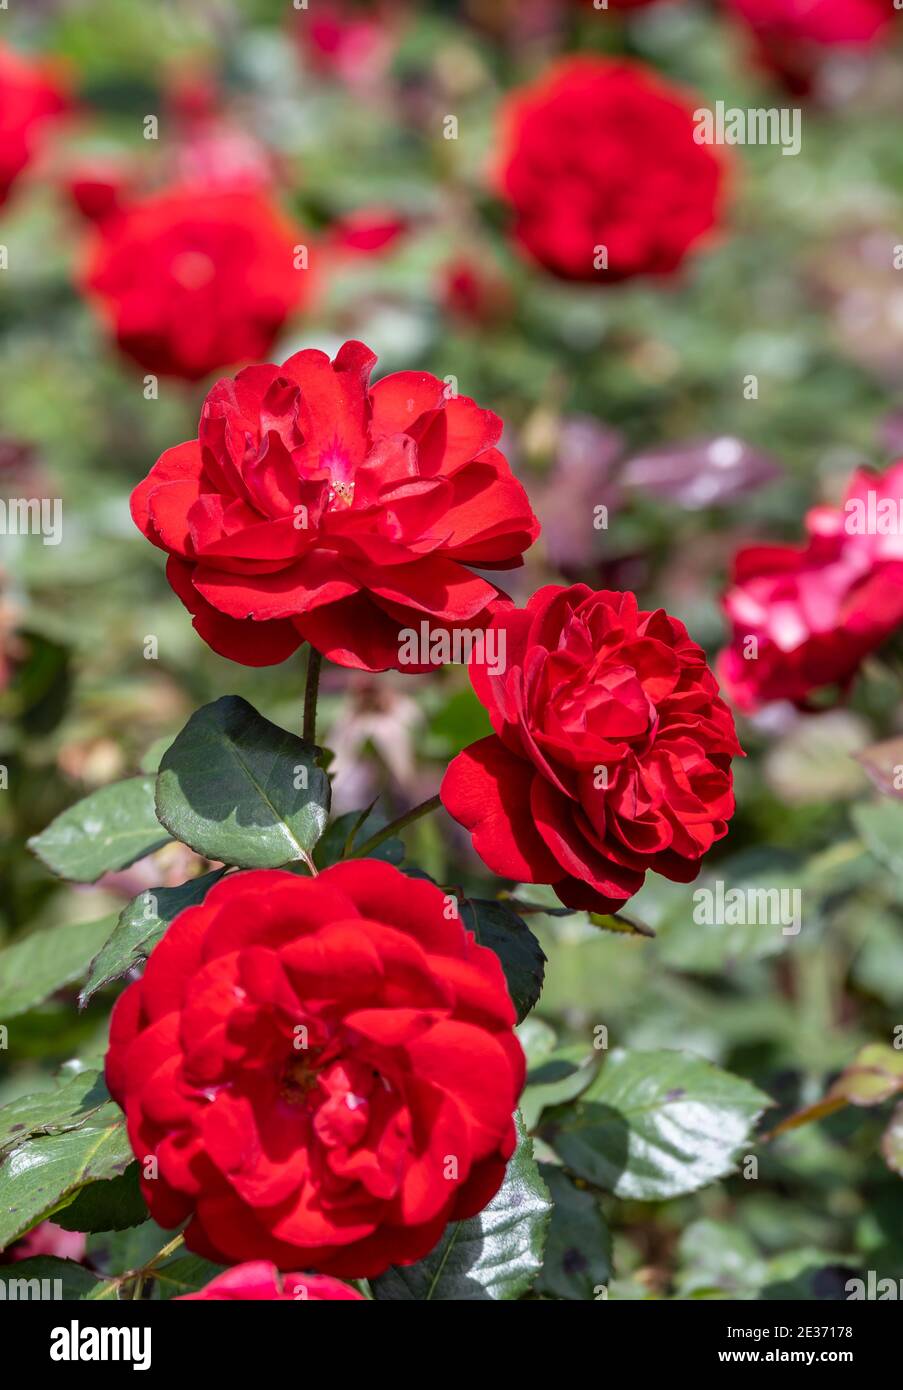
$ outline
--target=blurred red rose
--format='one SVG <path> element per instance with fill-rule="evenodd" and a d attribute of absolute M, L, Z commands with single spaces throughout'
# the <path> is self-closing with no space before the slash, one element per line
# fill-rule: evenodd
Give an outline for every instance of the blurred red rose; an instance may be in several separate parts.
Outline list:
<path fill-rule="evenodd" d="M 404 23 L 404 7 L 395 0 L 317 0 L 316 4 L 298 11 L 296 33 L 308 61 L 315 70 L 352 85 L 365 85 L 382 78 L 390 66 Z"/>
<path fill-rule="evenodd" d="M 174 1301 L 306 1301 L 351 1300 L 366 1301 L 358 1291 L 341 1281 L 329 1276 L 294 1273 L 281 1274 L 273 1264 L 265 1261 L 253 1261 L 238 1265 L 217 1276 L 198 1292 L 181 1296 Z"/>
<path fill-rule="evenodd" d="M 338 664 L 373 670 L 431 668 L 400 662 L 400 631 L 429 620 L 431 628 L 483 628 L 500 591 L 464 566 L 496 568 L 516 566 L 540 530 L 525 495 L 496 446 L 502 421 L 424 372 L 399 372 L 368 386 L 375 355 L 361 343 L 348 342 L 331 362 L 325 353 L 306 349 L 283 364 L 252 367 L 213 386 L 202 411 L 198 439 L 167 450 L 132 496 L 132 516 L 149 540 L 171 554 L 167 574 L 175 591 L 195 618 L 195 628 L 216 652 L 249 666 L 281 662 L 305 640 Z"/>
<path fill-rule="evenodd" d="M 719 656 L 718 673 L 730 698 L 743 711 L 750 712 L 769 701 L 788 700 L 803 706 L 814 692 L 827 685 L 848 685 L 866 656 L 882 644 L 903 621 L 903 459 L 879 476 L 860 469 L 852 478 L 841 508 L 817 507 L 806 518 L 809 541 L 802 546 L 778 545 L 744 547 L 735 556 L 732 581 L 723 603 L 732 625 L 732 644 Z"/>
<path fill-rule="evenodd" d="M 502 110 L 500 187 L 515 211 L 514 236 L 534 259 L 557 276 L 584 281 L 613 281 L 640 274 L 674 272 L 690 249 L 719 221 L 725 170 L 722 154 L 694 139 L 693 109 L 685 94 L 638 64 L 581 55 L 553 65 L 537 82 L 508 96 Z"/>
<path fill-rule="evenodd" d="M 508 284 L 499 269 L 491 263 L 478 260 L 475 255 L 467 254 L 455 257 L 442 268 L 440 285 L 443 308 L 453 317 L 465 323 L 477 325 L 487 325 L 505 318 L 512 309 L 512 295 Z"/>
<path fill-rule="evenodd" d="M 309 1266 L 333 1275 L 366 1277 L 421 1258 L 437 1243 L 447 1223 L 479 1212 L 497 1191 L 516 1141 L 512 1115 L 524 1080 L 524 1059 L 513 1029 L 515 1014 L 497 955 L 473 941 L 439 888 L 372 859 L 335 864 L 313 880 L 283 871 L 253 871 L 227 877 L 212 889 L 203 904 L 180 913 L 150 958 L 143 977 L 128 988 L 114 1007 L 106 1069 L 109 1089 L 126 1112 L 130 1141 L 144 1168 L 155 1155 L 158 1175 L 141 1181 L 153 1218 L 168 1228 L 188 1219 L 187 1248 L 217 1262 L 266 1259 L 285 1269 Z"/>
<path fill-rule="evenodd" d="M 130 194 L 134 172 L 123 160 L 99 158 L 87 158 L 75 163 L 63 181 L 63 190 L 68 195 L 76 209 L 85 220 L 92 223 L 99 223 L 122 210 Z"/>
<path fill-rule="evenodd" d="M 119 215 L 105 220 L 95 232 L 83 277 L 84 286 L 122 349 L 149 372 L 196 380 L 221 367 L 265 356 L 290 313 L 307 298 L 309 271 L 295 267 L 295 249 L 301 234 L 267 197 L 252 191 L 214 190 L 200 185 L 179 187 L 130 203 Z"/>
<path fill-rule="evenodd" d="M 43 1256 L 51 1256 L 80 1263 L 84 1261 L 86 1250 L 86 1237 L 82 1232 L 67 1231 L 52 1221 L 44 1221 L 19 1240 L 0 1256 L 0 1262 L 17 1262 Z"/>
<path fill-rule="evenodd" d="M 473 836 L 474 848 L 494 873 L 525 882 L 550 884 L 566 906 L 603 912 L 617 909 L 641 887 L 648 869 L 682 883 L 695 879 L 706 851 L 725 834 L 734 808 L 730 760 L 741 752 L 730 715 L 700 647 L 690 639 L 682 622 L 662 611 L 640 612 L 634 594 L 551 585 L 536 592 L 523 610 L 499 606 L 491 627 L 505 634 L 505 672 L 492 675 L 485 665 L 471 664 L 470 673 L 475 692 L 488 710 L 495 733 L 470 746 L 452 761 L 441 787 L 443 805 Z"/>
<path fill-rule="evenodd" d="M 15 181 L 36 153 L 50 123 L 67 109 L 68 99 L 53 68 L 49 64 L 28 61 L 6 45 L 0 43 L 0 205 L 5 202 Z"/>
<path fill-rule="evenodd" d="M 803 95 L 810 89 L 813 78 L 827 55 L 838 48 L 860 51 L 883 41 L 890 36 L 894 12 L 893 0 L 726 0 L 727 5 L 750 29 L 760 65 L 780 77 L 792 91 Z"/>
<path fill-rule="evenodd" d="M 409 228 L 409 222 L 391 209 L 363 208 L 334 220 L 329 229 L 329 248 L 340 253 L 356 253 L 371 254 L 389 250 Z"/>

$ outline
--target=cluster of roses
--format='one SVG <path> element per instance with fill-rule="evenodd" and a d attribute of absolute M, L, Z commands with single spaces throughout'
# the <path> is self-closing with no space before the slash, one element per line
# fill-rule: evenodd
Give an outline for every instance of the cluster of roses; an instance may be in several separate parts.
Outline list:
<path fill-rule="evenodd" d="M 499 119 L 496 186 L 511 209 L 513 235 L 525 254 L 556 276 L 606 284 L 637 275 L 670 274 L 719 222 L 725 198 L 726 170 L 718 151 L 695 141 L 691 97 L 638 63 L 595 57 L 567 58 L 505 101 Z M 122 350 L 151 373 L 197 380 L 232 363 L 265 357 L 289 316 L 310 301 L 319 263 L 305 232 L 277 207 L 269 179 L 256 168 L 252 177 L 231 149 L 214 178 L 204 157 L 181 171 L 177 183 L 144 195 L 97 180 L 82 180 L 76 197 L 95 225 L 80 275 L 80 285 Z M 730 0 L 730 8 L 751 24 L 763 55 L 787 77 L 808 74 L 819 54 L 834 48 L 868 45 L 890 32 L 892 0 Z M 38 147 L 49 123 L 68 103 L 57 78 L 0 47 L 0 201 Z M 334 3 L 305 32 L 318 53 L 340 52 L 345 29 L 356 43 L 363 20 L 357 8 Z M 613 8 L 635 8 L 647 0 L 612 0 Z"/>
<path fill-rule="evenodd" d="M 676 618 L 639 609 L 634 595 L 548 585 L 519 609 L 469 565 L 485 571 L 518 565 L 540 527 L 498 447 L 500 420 L 425 372 L 400 372 L 370 385 L 374 354 L 352 341 L 335 356 L 304 350 L 281 365 L 252 366 L 213 387 L 202 409 L 198 438 L 166 452 L 133 494 L 133 517 L 146 536 L 169 554 L 168 575 L 203 638 L 220 653 L 249 665 L 279 662 L 304 641 L 341 666 L 370 670 L 401 669 L 402 632 L 423 623 L 438 631 L 495 630 L 504 662 L 471 665 L 472 683 L 496 730 L 451 762 L 440 798 L 494 873 L 552 886 L 566 905 L 609 912 L 638 891 L 648 870 L 689 881 L 733 814 L 730 761 L 739 751 L 732 719 L 702 653 Z M 469 936 L 439 888 L 367 859 L 341 862 L 310 880 L 282 870 L 228 874 L 199 906 L 181 913 L 114 1010 L 107 1067 L 109 1089 L 124 1107 L 136 1155 L 157 1160 L 143 1187 L 154 1218 L 168 1227 L 186 1221 L 189 1248 L 221 1262 L 268 1260 L 280 1268 L 365 1277 L 424 1256 L 449 1222 L 481 1211 L 500 1185 L 515 1139 L 512 1117 L 525 1072 L 499 959 Z"/>

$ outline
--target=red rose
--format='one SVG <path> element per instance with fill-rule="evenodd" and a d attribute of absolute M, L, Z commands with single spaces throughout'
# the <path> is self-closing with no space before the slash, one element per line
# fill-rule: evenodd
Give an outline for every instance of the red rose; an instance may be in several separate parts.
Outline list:
<path fill-rule="evenodd" d="M 84 1261 L 86 1254 L 86 1235 L 80 1232 L 68 1231 L 49 1220 L 44 1220 L 0 1255 L 0 1264 L 17 1262 L 38 1257 L 51 1256 L 80 1263 Z"/>
<path fill-rule="evenodd" d="M 340 255 L 375 254 L 389 251 L 409 229 L 409 223 L 406 218 L 388 208 L 364 207 L 335 220 L 329 230 L 329 249 Z"/>
<path fill-rule="evenodd" d="M 634 595 L 575 587 L 548 586 L 535 593 L 524 610 L 500 606 L 491 627 L 505 632 L 505 673 L 498 676 L 473 663 L 470 678 L 497 731 L 469 747 L 450 763 L 440 793 L 448 812 L 471 832 L 475 849 L 494 873 L 518 880 L 551 884 L 566 906 L 603 912 L 618 908 L 642 886 L 647 869 L 684 883 L 696 877 L 704 854 L 724 835 L 734 808 L 730 762 L 740 751 L 731 717 L 700 647 L 690 639 L 682 622 L 662 611 L 640 612 Z"/>
<path fill-rule="evenodd" d="M 357 1290 L 330 1276 L 293 1273 L 281 1274 L 271 1262 L 255 1261 L 238 1265 L 217 1276 L 197 1293 L 181 1296 L 173 1301 L 230 1301 L 243 1300 L 266 1301 L 305 1301 L 350 1300 L 367 1301 Z"/>
<path fill-rule="evenodd" d="M 368 386 L 375 356 L 360 343 L 345 343 L 333 363 L 319 350 L 301 351 L 284 364 L 253 367 L 213 386 L 202 412 L 198 439 L 167 451 L 132 496 L 132 516 L 149 540 L 170 553 L 167 577 L 193 615 L 198 633 L 219 653 L 250 666 L 280 662 L 305 639 L 335 662 L 365 669 L 429 670 L 429 663 L 405 665 L 400 661 L 400 632 L 429 620 L 431 628 L 484 627 L 499 590 L 464 567 L 472 563 L 488 569 L 516 565 L 539 531 L 524 492 L 495 445 L 502 427 L 500 419 L 464 396 L 448 398 L 445 384 L 424 372 L 401 372 Z"/>
<path fill-rule="evenodd" d="M 818 507 L 809 513 L 806 523 L 810 538 L 804 546 L 775 545 L 743 547 L 735 557 L 731 587 L 723 600 L 732 625 L 732 644 L 719 658 L 718 673 L 731 700 L 743 711 L 753 711 L 763 703 L 781 699 L 803 705 L 815 690 L 833 684 L 848 685 L 865 657 L 883 643 L 903 620 L 903 464 L 900 460 L 881 477 L 860 469 L 852 478 L 842 508 Z"/>
<path fill-rule="evenodd" d="M 296 31 L 307 65 L 321 74 L 331 76 L 351 86 L 370 85 L 380 80 L 389 69 L 406 23 L 405 7 L 394 0 L 317 0 L 317 4 L 299 13 Z"/>
<path fill-rule="evenodd" d="M 133 203 L 96 229 L 84 275 L 84 285 L 123 350 L 149 372 L 197 380 L 226 365 L 265 356 L 285 320 L 306 296 L 308 271 L 295 268 L 295 249 L 300 233 L 261 192 L 215 190 L 198 185 L 178 187 Z"/>
<path fill-rule="evenodd" d="M 181 912 L 149 959 L 144 975 L 123 993 L 113 1011 L 106 1067 L 109 1089 L 126 1112 L 130 1141 L 144 1169 L 154 1155 L 159 1171 L 141 1185 L 154 1219 L 168 1228 L 188 1219 L 187 1247 L 218 1262 L 270 1259 L 281 1268 L 311 1267 L 335 1275 L 367 1277 L 422 1257 L 437 1243 L 447 1222 L 478 1213 L 497 1191 L 516 1140 L 512 1116 L 524 1080 L 523 1054 L 512 1029 L 516 1017 L 497 957 L 466 932 L 439 889 L 375 860 L 340 862 L 312 880 L 284 871 L 253 871 L 227 877 L 211 890 L 203 904 Z"/>
<path fill-rule="evenodd" d="M 33 157 L 50 122 L 65 111 L 68 100 L 51 69 L 47 66 L 28 62 L 6 45 L 0 44 L 0 204 L 5 202 L 16 179 Z"/>
<path fill-rule="evenodd" d="M 726 0 L 729 6 L 750 28 L 761 66 L 779 76 L 791 90 L 804 94 L 808 91 L 820 65 L 832 49 L 842 48 L 862 50 L 882 41 L 889 36 L 894 13 L 892 0 Z"/>
<path fill-rule="evenodd" d="M 515 237 L 538 263 L 563 278 L 605 282 L 640 274 L 673 272 L 689 250 L 718 221 L 724 177 L 723 159 L 709 146 L 696 143 L 693 114 L 684 94 L 637 64 L 583 56 L 557 63 L 533 85 L 514 92 L 503 107 L 501 189 L 515 210 Z"/>

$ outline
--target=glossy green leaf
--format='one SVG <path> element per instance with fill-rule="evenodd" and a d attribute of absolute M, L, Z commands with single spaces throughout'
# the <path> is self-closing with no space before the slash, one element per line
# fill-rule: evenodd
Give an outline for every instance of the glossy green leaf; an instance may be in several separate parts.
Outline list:
<path fill-rule="evenodd" d="M 318 748 L 271 723 L 240 697 L 227 696 L 196 711 L 162 758 L 157 781 L 156 804 L 159 818 L 173 836 L 207 858 L 246 868 L 279 867 L 302 860 L 310 854 L 326 827 L 330 801 L 329 779 L 318 765 Z"/>
<path fill-rule="evenodd" d="M 222 875 L 225 870 L 217 870 L 175 887 L 150 889 L 138 895 L 123 910 L 107 939 L 91 963 L 88 978 L 78 998 L 82 1008 L 104 986 L 114 981 L 145 961 L 176 915 L 188 907 L 202 902 L 208 890 Z"/>
<path fill-rule="evenodd" d="M 65 1077 L 58 1083 L 40 1092 L 20 1096 L 0 1109 L 0 1161 L 12 1150 L 31 1138 L 49 1135 L 80 1127 L 110 1100 L 102 1076 L 95 1070 L 86 1070 Z"/>
<path fill-rule="evenodd" d="M 106 872 L 124 868 L 167 843 L 170 837 L 157 818 L 154 800 L 154 777 L 139 776 L 100 788 L 59 815 L 43 832 L 29 840 L 29 846 L 47 867 L 61 877 L 78 882 L 94 882 Z"/>
<path fill-rule="evenodd" d="M 522 1021 L 538 1001 L 542 989 L 546 958 L 536 938 L 521 917 L 504 902 L 478 899 L 462 899 L 460 903 L 461 918 L 467 928 L 473 932 L 478 942 L 491 949 L 499 956 L 511 996 L 517 1012 L 518 1021 Z"/>
<path fill-rule="evenodd" d="M 549 1190 L 553 1204 L 541 1270 L 535 1285 L 535 1292 L 566 1300 L 595 1300 L 599 1295 L 600 1287 L 607 1284 L 612 1275 L 611 1254 L 611 1236 L 595 1194 L 578 1188 L 561 1169 L 551 1164 L 540 1164 L 540 1173 Z"/>
<path fill-rule="evenodd" d="M 674 1051 L 616 1051 L 610 1054 L 598 1076 L 573 1106 L 548 1112 L 539 1132 L 574 1174 L 625 1199 L 660 1200 L 692 1192 L 729 1173 L 751 1142 L 753 1127 L 770 1099 L 752 1085 L 698 1057 Z"/>
<path fill-rule="evenodd" d="M 43 1219 L 50 1216 L 74 1197 L 86 1184 L 120 1176 L 133 1160 L 122 1113 L 117 1106 L 108 1102 L 77 1127 L 31 1139 L 12 1149 L 0 1167 L 0 1249 L 4 1248 Z"/>
<path fill-rule="evenodd" d="M 74 1200 L 54 1216 L 55 1222 L 65 1230 L 89 1233 L 122 1230 L 137 1226 L 148 1220 L 148 1210 L 139 1186 L 139 1164 L 133 1161 L 122 1175 L 105 1181 L 91 1182 L 80 1190 Z"/>

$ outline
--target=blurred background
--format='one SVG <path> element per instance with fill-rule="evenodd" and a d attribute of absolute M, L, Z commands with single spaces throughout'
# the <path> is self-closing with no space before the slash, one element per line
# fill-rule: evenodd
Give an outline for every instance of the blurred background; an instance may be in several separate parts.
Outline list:
<path fill-rule="evenodd" d="M 670 0 L 621 10 L 559 0 L 480 0 L 411 4 L 268 0 L 13 0 L 0 15 L 0 44 L 46 69 L 65 96 L 0 208 L 0 496 L 62 499 L 63 543 L 0 534 L 0 762 L 9 774 L 0 798 L 0 950 L 43 928 L 104 916 L 150 885 L 181 882 L 202 867 L 177 845 L 87 888 L 62 887 L 25 849 L 26 839 L 88 790 L 156 764 L 160 752 L 201 702 L 241 693 L 277 724 L 300 728 L 304 658 L 253 671 L 216 657 L 199 639 L 163 576 L 163 559 L 131 524 L 127 497 L 164 448 L 192 437 L 211 381 L 162 376 L 149 393 L 146 370 L 121 353 L 83 282 L 104 209 L 120 197 L 198 180 L 262 191 L 300 228 L 310 252 L 310 293 L 280 329 L 269 359 L 358 337 L 380 355 L 375 376 L 408 367 L 447 377 L 506 421 L 502 446 L 543 524 L 543 537 L 504 585 L 520 601 L 549 580 L 636 590 L 642 607 L 667 606 L 714 658 L 727 636 L 720 605 L 733 552 L 747 540 L 797 540 L 808 507 L 837 499 L 857 463 L 882 467 L 903 452 L 903 289 L 893 250 L 903 239 L 902 51 L 893 39 L 822 54 L 803 80 L 766 61 L 740 5 Z M 604 1024 L 617 1045 L 689 1049 L 753 1081 L 776 1100 L 767 1125 L 819 1100 L 865 1044 L 890 1041 L 903 1017 L 903 809 L 877 792 L 858 754 L 901 733 L 900 668 L 892 648 L 869 661 L 844 706 L 805 714 L 779 704 L 739 724 L 748 759 L 736 769 L 738 812 L 703 879 L 803 887 L 804 927 L 797 937 L 759 928 L 697 926 L 690 887 L 650 879 L 628 910 L 656 936 L 603 934 L 579 916 L 530 915 L 548 957 L 544 996 L 523 1034 L 535 1063 Z M 568 52 L 627 53 L 712 104 L 803 107 L 803 151 L 792 159 L 773 146 L 730 149 L 730 197 L 721 227 L 674 277 L 601 287 L 561 282 L 519 253 L 493 175 L 499 105 L 506 93 Z M 903 1123 L 886 1106 L 851 1106 L 761 1147 L 756 1180 L 740 1176 L 674 1202 L 604 1204 L 615 1236 L 613 1297 L 688 1296 L 839 1298 L 849 1272 L 903 1273 Z M 319 737 L 333 751 L 337 813 L 379 801 L 386 819 L 434 793 L 448 759 L 488 728 L 463 671 L 369 676 L 331 667 L 324 672 Z M 102 1053 L 113 988 L 78 1015 L 72 989 L 21 1016 L 0 1061 L 0 1103 L 42 1084 L 68 1058 Z M 407 832 L 410 855 L 440 881 L 493 897 L 501 887 L 474 858 L 467 835 L 441 813 Z M 448 114 L 458 118 L 458 139 L 443 137 Z M 608 507 L 608 528 L 592 526 L 598 505 Z"/>

